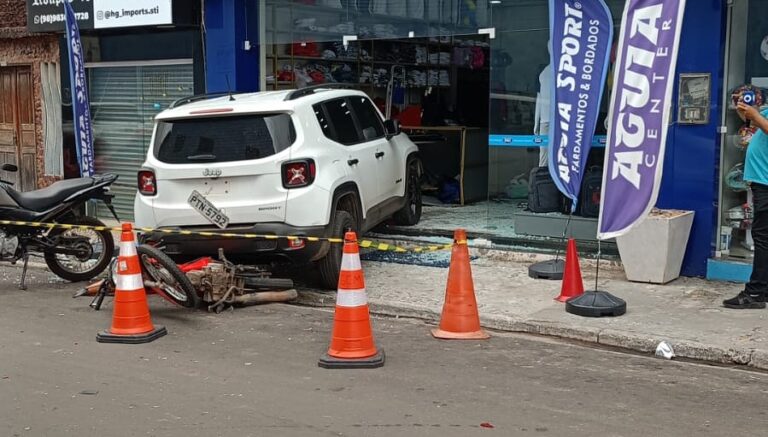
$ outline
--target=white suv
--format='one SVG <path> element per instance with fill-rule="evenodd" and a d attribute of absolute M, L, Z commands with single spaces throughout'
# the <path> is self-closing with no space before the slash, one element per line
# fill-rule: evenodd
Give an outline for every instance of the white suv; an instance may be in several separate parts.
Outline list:
<path fill-rule="evenodd" d="M 138 175 L 138 194 L 135 200 L 135 220 L 138 227 L 162 229 L 327 237 L 341 237 L 346 229 L 365 232 L 392 216 L 398 224 L 413 225 L 419 221 L 421 214 L 420 174 L 421 170 L 417 147 L 402 133 L 396 121 L 384 119 L 365 93 L 330 84 L 296 90 L 215 96 L 194 96 L 176 102 L 157 116 L 148 156 Z M 177 258 L 215 254 L 222 247 L 227 255 L 254 260 L 282 257 L 295 262 L 316 262 L 324 287 L 336 288 L 341 262 L 341 245 L 282 239 L 239 239 L 153 233 L 142 235 L 142 241 L 162 243 L 167 254 Z"/>

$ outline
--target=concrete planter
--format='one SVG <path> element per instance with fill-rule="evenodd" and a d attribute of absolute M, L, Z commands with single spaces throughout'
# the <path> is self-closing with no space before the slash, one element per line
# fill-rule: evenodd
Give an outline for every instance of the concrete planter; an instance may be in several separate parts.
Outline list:
<path fill-rule="evenodd" d="M 694 211 L 658 210 L 653 210 L 645 220 L 624 235 L 616 238 L 618 248 L 627 279 L 636 282 L 665 284 L 679 277 L 683 259 L 694 217 Z"/>

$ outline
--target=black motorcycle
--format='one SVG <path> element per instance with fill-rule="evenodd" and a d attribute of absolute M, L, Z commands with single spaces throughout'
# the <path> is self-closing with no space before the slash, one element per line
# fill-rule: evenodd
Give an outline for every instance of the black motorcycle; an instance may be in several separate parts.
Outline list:
<path fill-rule="evenodd" d="M 101 273 L 109 264 L 113 256 L 115 242 L 109 229 L 96 230 L 92 227 L 104 227 L 105 223 L 84 214 L 85 203 L 91 199 L 101 200 L 117 220 L 117 215 L 111 203 L 113 196 L 109 191 L 110 185 L 116 181 L 117 175 L 107 174 L 99 176 L 70 179 L 57 182 L 46 188 L 27 192 L 13 190 L 12 183 L 0 179 L 0 221 L 14 221 L 10 224 L 0 223 L 0 260 L 15 263 L 22 259 L 24 263 L 20 284 L 20 289 L 26 289 L 25 281 L 29 256 L 42 256 L 51 272 L 66 280 L 74 282 L 89 280 Z M 17 172 L 18 168 L 11 164 L 4 164 L 0 169 L 7 172 Z M 67 225 L 77 225 L 83 227 L 51 227 L 50 224 Z"/>

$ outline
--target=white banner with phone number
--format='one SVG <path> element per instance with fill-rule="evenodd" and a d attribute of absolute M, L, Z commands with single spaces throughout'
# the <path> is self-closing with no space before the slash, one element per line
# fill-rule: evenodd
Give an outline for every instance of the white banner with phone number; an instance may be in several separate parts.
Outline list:
<path fill-rule="evenodd" d="M 94 28 L 98 29 L 105 28 L 172 24 L 172 0 L 133 0 L 129 2 L 124 0 L 93 0 L 94 16 Z"/>

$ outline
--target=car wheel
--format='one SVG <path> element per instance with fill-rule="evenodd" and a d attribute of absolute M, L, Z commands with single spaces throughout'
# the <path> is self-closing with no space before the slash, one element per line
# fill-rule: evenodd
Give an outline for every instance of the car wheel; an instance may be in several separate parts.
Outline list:
<path fill-rule="evenodd" d="M 407 182 L 405 194 L 406 200 L 406 205 L 399 211 L 393 217 L 397 225 L 402 225 L 409 226 L 417 224 L 420 220 L 422 209 L 422 200 L 420 182 L 418 174 L 418 165 L 417 161 L 411 161 L 408 168 L 407 177 Z"/>
<path fill-rule="evenodd" d="M 340 273 L 343 248 L 343 244 L 331 243 L 330 248 L 324 258 L 320 259 L 317 263 L 320 275 L 321 286 L 326 289 L 336 289 L 338 284 Z M 344 234 L 347 230 L 357 231 L 356 227 L 356 223 L 352 215 L 346 211 L 335 211 L 334 218 L 332 224 L 332 236 L 343 238 Z"/>

